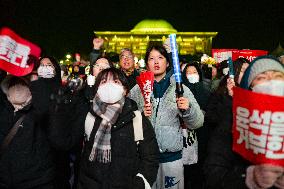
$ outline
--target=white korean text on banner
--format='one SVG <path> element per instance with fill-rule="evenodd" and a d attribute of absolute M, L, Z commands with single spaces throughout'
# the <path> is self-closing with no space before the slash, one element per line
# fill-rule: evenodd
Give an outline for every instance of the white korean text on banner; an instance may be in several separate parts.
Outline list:
<path fill-rule="evenodd" d="M 34 65 L 32 64 L 27 64 L 28 58 L 29 60 L 29 55 L 31 55 L 37 58 L 40 56 L 41 49 L 37 46 L 26 40 L 22 38 L 10 29 L 8 28 L 2 28 L 0 31 L 0 69 L 2 69 L 8 72 L 13 75 L 19 76 L 23 76 L 29 74 L 32 70 Z"/>

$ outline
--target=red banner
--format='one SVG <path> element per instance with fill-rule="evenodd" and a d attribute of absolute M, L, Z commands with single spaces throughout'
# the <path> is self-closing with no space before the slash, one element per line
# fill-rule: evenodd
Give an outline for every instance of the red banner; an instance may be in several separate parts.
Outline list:
<path fill-rule="evenodd" d="M 249 50 L 227 49 L 212 49 L 212 57 L 219 63 L 223 61 L 223 60 L 227 60 L 230 56 L 234 62 L 237 58 L 245 58 L 251 61 L 257 57 L 260 56 L 267 55 L 268 53 L 268 51 L 262 50 Z"/>
<path fill-rule="evenodd" d="M 212 49 L 212 56 L 217 62 L 218 63 L 219 63 L 225 60 L 229 60 L 228 59 L 233 57 L 233 53 L 237 52 L 239 50 L 237 49 Z"/>
<path fill-rule="evenodd" d="M 262 50 L 239 50 L 238 52 L 234 53 L 232 59 L 235 60 L 238 58 L 245 58 L 249 60 L 250 61 L 251 61 L 257 57 L 260 56 L 267 55 L 268 53 L 268 51 Z"/>
<path fill-rule="evenodd" d="M 246 159 L 255 164 L 259 164 L 268 163 L 276 165 L 284 166 L 284 97 L 273 96 L 255 93 L 254 92 L 235 87 L 234 89 L 233 108 L 233 151 L 237 152 Z"/>
<path fill-rule="evenodd" d="M 2 69 L 8 72 L 13 75 L 20 76 L 26 75 L 29 74 L 32 70 L 34 65 L 33 64 L 29 65 L 27 64 L 28 56 L 32 55 L 38 58 L 40 55 L 41 49 L 37 46 L 26 40 L 22 38 L 14 32 L 8 28 L 2 28 L 0 31 L 0 69 Z"/>

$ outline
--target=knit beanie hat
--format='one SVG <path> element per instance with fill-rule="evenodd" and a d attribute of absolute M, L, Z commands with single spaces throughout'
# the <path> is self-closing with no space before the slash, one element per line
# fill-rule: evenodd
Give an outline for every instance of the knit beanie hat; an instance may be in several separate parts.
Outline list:
<path fill-rule="evenodd" d="M 248 68 L 246 70 L 243 76 L 240 86 L 245 89 L 249 89 L 250 86 L 254 78 L 259 74 L 266 71 L 271 71 L 269 70 L 284 72 L 284 65 L 279 62 L 275 57 L 271 56 L 260 56 L 252 61 Z"/>

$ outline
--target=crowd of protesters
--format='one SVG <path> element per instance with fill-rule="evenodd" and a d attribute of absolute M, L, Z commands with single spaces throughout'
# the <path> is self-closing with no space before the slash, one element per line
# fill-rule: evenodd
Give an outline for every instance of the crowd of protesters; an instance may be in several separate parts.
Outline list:
<path fill-rule="evenodd" d="M 167 40 L 163 46 L 155 44 L 148 47 L 145 57 L 146 69 L 154 74 L 153 92 L 150 103 L 146 104 L 136 79 L 142 70 L 136 67 L 135 56 L 131 49 L 121 49 L 117 63 L 102 53 L 103 39 L 95 38 L 88 62 L 77 57 L 76 62 L 70 65 L 60 65 L 52 56 L 42 56 L 35 64 L 33 71 L 24 77 L 17 77 L 0 70 L 0 146 L 0 189 L 69 189 L 73 188 L 84 189 L 197 189 L 244 189 L 284 188 L 284 167 L 267 164 L 254 165 L 232 150 L 232 125 L 233 121 L 232 104 L 234 96 L 233 87 L 238 87 L 258 93 L 284 97 L 284 68 L 283 57 L 263 56 L 250 61 L 244 58 L 238 58 L 233 63 L 235 74 L 233 79 L 228 76 L 228 60 L 211 65 L 204 63 L 204 57 L 197 57 L 182 62 L 181 71 L 184 92 L 182 96 L 177 96 L 170 47 Z"/>

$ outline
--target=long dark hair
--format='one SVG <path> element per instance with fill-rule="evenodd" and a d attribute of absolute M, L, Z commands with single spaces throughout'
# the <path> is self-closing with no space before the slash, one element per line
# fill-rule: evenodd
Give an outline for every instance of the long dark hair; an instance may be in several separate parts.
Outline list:
<path fill-rule="evenodd" d="M 95 82 L 94 87 L 94 94 L 96 94 L 99 86 L 102 80 L 108 77 L 109 74 L 113 75 L 113 78 L 116 79 L 120 80 L 120 81 L 126 90 L 128 94 L 129 90 L 129 85 L 127 79 L 124 75 L 123 72 L 116 68 L 112 67 L 101 71 L 98 75 Z"/>
<path fill-rule="evenodd" d="M 246 63 L 250 64 L 250 61 L 248 59 L 244 58 L 240 58 L 236 59 L 233 63 L 233 64 L 235 75 L 234 80 L 237 86 L 239 86 L 238 81 L 241 70 L 242 67 L 244 63 Z"/>
<path fill-rule="evenodd" d="M 238 81 L 239 76 L 241 71 L 241 69 L 244 63 L 248 63 L 249 65 L 250 61 L 244 58 L 239 58 L 237 59 L 233 62 L 234 71 L 235 73 L 234 77 L 234 81 L 236 86 L 239 86 Z M 221 94 L 228 94 L 227 85 L 227 80 L 229 76 L 228 75 L 224 77 L 223 78 L 220 82 L 218 87 L 216 91 L 216 93 Z"/>

